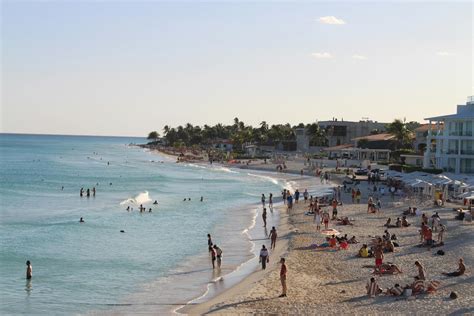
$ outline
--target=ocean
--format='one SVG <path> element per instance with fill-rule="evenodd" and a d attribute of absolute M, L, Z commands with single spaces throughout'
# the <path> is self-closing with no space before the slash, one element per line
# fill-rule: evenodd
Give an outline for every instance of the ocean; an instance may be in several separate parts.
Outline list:
<path fill-rule="evenodd" d="M 235 270 L 254 257 L 255 245 L 250 240 L 260 207 L 260 194 L 279 196 L 282 188 L 289 185 L 289 181 L 261 172 L 226 168 L 207 164 L 178 164 L 172 159 L 129 144 L 147 142 L 138 138 L 0 134 L 0 314 L 46 314 L 169 313 L 189 301 L 206 293 L 209 285 Z M 207 233 L 211 233 L 214 241 L 223 249 L 223 268 L 217 272 L 210 265 L 207 247 Z M 26 282 L 25 273 L 27 260 L 32 261 L 33 279 Z M 96 187 L 96 195 L 79 197 L 80 188 L 91 189 Z M 271 225 L 278 223 L 278 212 L 268 214 Z M 142 213 L 138 211 L 139 204 L 143 204 L 147 211 Z M 81 216 L 85 223 L 78 223 Z M 134 211 L 127 211 L 128 205 Z"/>

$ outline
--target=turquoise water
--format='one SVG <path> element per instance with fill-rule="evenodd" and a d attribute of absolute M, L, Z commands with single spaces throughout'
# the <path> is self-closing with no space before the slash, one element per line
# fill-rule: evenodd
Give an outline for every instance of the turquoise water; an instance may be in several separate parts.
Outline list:
<path fill-rule="evenodd" d="M 207 232 L 211 233 L 224 250 L 226 267 L 223 272 L 230 271 L 250 256 L 248 242 L 242 233 L 252 222 L 260 194 L 272 192 L 277 196 L 284 184 L 281 180 L 246 171 L 235 171 L 216 166 L 178 165 L 175 161 L 127 144 L 144 142 L 144 139 L 100 137 L 21 135 L 0 134 L 0 314 L 57 314 L 84 313 L 120 309 L 121 304 L 133 307 L 134 312 L 151 305 L 154 312 L 161 307 L 165 310 L 191 299 L 201 293 L 209 280 L 216 276 L 205 259 L 207 255 Z M 137 197 L 146 201 L 145 205 L 154 212 L 140 214 L 132 199 Z M 25 280 L 26 260 L 31 260 L 33 268 L 33 279 L 29 284 Z M 98 191 L 95 197 L 79 197 L 79 190 L 95 187 Z M 133 212 L 125 211 L 127 204 L 135 208 Z M 157 207 L 150 203 L 155 200 L 160 203 Z M 182 202 L 184 197 L 190 197 L 191 201 Z M 85 223 L 78 223 L 80 217 L 84 217 Z M 204 195 L 204 202 L 198 201 Z"/>

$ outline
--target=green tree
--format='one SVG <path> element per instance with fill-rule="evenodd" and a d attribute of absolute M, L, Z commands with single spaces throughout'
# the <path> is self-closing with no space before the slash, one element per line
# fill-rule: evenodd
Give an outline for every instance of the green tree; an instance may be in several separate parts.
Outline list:
<path fill-rule="evenodd" d="M 153 131 L 149 133 L 147 138 L 148 140 L 152 140 L 156 142 L 160 136 L 158 132 L 157 131 Z"/>
<path fill-rule="evenodd" d="M 394 135 L 396 139 L 397 143 L 397 148 L 410 148 L 411 146 L 411 133 L 407 128 L 405 122 L 399 119 L 395 119 L 393 122 L 387 125 L 387 132 Z"/>

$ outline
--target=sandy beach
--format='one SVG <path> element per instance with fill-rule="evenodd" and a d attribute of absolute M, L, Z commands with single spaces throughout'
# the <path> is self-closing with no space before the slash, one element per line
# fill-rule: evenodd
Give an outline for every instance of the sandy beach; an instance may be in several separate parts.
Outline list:
<path fill-rule="evenodd" d="M 343 193 L 344 206 L 339 208 L 339 216 L 347 216 L 353 220 L 354 226 L 340 226 L 331 220 L 330 227 L 337 229 L 342 235 L 355 236 L 360 244 L 350 245 L 349 250 L 316 250 L 311 248 L 311 244 L 322 244 L 325 236 L 318 232 L 311 216 L 304 215 L 308 205 L 300 202 L 291 212 L 281 216 L 279 245 L 277 251 L 271 254 L 271 267 L 262 273 L 256 266 L 255 272 L 236 286 L 209 301 L 193 306 L 188 306 L 179 312 L 190 314 L 317 314 L 321 313 L 338 314 L 444 314 L 461 315 L 474 313 L 474 282 L 472 274 L 472 267 L 474 263 L 474 226 L 454 219 L 453 204 L 447 204 L 443 207 L 435 207 L 430 203 L 415 205 L 398 197 L 393 201 L 387 196 L 381 196 L 382 210 L 379 214 L 367 214 L 367 201 L 370 192 L 366 183 L 362 182 L 359 186 L 362 193 L 362 200 L 360 204 L 352 204 L 350 193 Z M 383 289 L 391 288 L 396 283 L 402 285 L 411 284 L 417 271 L 414 261 L 419 260 L 427 270 L 427 280 L 437 280 L 442 283 L 435 293 L 418 295 L 406 298 L 381 295 L 374 298 L 367 298 L 365 286 L 373 275 L 373 269 L 363 267 L 374 264 L 374 258 L 360 258 L 356 256 L 363 242 L 369 244 L 374 236 L 382 236 L 385 229 L 384 224 L 389 216 L 394 220 L 409 206 L 416 206 L 430 217 L 436 210 L 447 227 L 445 238 L 445 246 L 431 249 L 417 246 L 420 242 L 419 232 L 420 217 L 408 217 L 411 227 L 389 229 L 390 234 L 396 234 L 399 245 L 394 252 L 385 254 L 384 262 L 390 262 L 399 266 L 404 273 L 393 275 L 374 276 Z M 281 255 L 287 259 L 288 275 L 288 298 L 277 298 L 281 291 L 278 260 Z M 468 270 L 462 277 L 445 277 L 442 272 L 456 271 L 459 257 L 464 258 Z M 307 183 L 297 181 L 296 187 L 303 191 Z M 448 297 L 453 290 L 459 295 L 454 301 Z M 443 257 L 435 254 L 440 248 L 447 252 Z M 319 179 L 312 178 L 313 183 L 319 183 Z"/>

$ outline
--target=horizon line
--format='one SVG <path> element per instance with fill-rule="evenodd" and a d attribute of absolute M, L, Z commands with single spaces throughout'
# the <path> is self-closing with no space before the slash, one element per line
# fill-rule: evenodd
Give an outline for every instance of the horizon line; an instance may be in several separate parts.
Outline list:
<path fill-rule="evenodd" d="M 10 135 L 41 136 L 59 136 L 80 137 L 105 137 L 126 138 L 142 138 L 146 139 L 146 136 L 136 136 L 116 135 L 100 135 L 80 134 L 64 134 L 44 133 L 32 133 L 12 132 L 0 132 L 0 135 Z"/>

